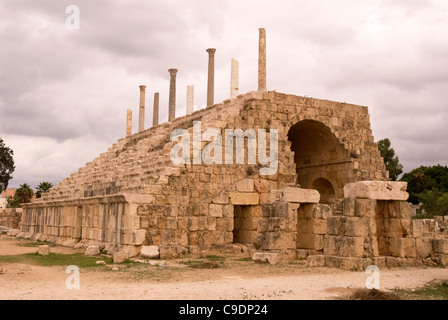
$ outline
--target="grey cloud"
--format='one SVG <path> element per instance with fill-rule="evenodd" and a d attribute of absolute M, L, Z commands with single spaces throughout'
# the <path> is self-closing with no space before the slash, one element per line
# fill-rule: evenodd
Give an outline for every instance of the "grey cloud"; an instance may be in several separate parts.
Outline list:
<path fill-rule="evenodd" d="M 177 98 L 178 116 L 184 112 L 186 85 L 195 84 L 195 108 L 205 104 L 207 59 L 205 48 L 216 46 L 215 101 L 226 99 L 229 93 L 230 58 L 237 58 L 240 63 L 240 93 L 256 89 L 258 27 L 266 27 L 268 43 L 268 88 L 287 93 L 359 104 L 369 106 L 375 141 L 388 136 L 406 169 L 433 161 L 448 164 L 446 136 L 448 64 L 446 58 L 448 47 L 444 30 L 448 28 L 447 9 L 434 1 L 374 1 L 362 2 L 349 0 L 336 3 L 325 1 L 200 1 L 142 1 L 78 0 L 72 3 L 50 0 L 4 0 L 0 5 L 0 9 L 4 17 L 0 26 L 0 59 L 7 62 L 0 65 L 0 135 L 15 135 L 17 141 L 42 142 L 39 137 L 46 137 L 53 142 L 42 144 L 43 148 L 58 148 L 58 153 L 49 150 L 49 170 L 44 173 L 56 180 L 70 173 L 62 167 L 76 168 L 90 160 L 123 135 L 126 108 L 134 109 L 134 129 L 138 112 L 138 84 L 148 84 L 146 105 L 151 109 L 154 91 L 160 91 L 161 121 L 166 121 L 168 93 L 168 68 L 178 68 Z M 70 4 L 79 5 L 81 12 L 81 29 L 76 31 L 65 30 L 66 6 Z M 24 161 L 14 179 L 40 179 L 30 163 Z M 61 154 L 73 156 L 73 150 L 82 148 L 84 157 L 79 161 L 70 163 Z M 29 151 L 29 157 L 41 165 L 45 162 L 40 154 Z M 84 139 L 89 133 L 96 142 Z M 147 124 L 151 119 L 151 112 L 147 113 Z M 31 29 L 30 22 L 39 22 Z"/>

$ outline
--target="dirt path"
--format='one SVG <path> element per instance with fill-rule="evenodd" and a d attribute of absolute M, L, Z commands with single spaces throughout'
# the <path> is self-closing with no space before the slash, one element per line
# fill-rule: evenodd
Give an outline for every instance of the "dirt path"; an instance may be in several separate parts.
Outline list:
<path fill-rule="evenodd" d="M 191 299 L 195 300 L 214 299 L 330 299 L 349 293 L 356 288 L 363 288 L 368 275 L 364 272 L 356 272 L 325 268 L 307 268 L 300 264 L 294 265 L 289 264 L 272 266 L 258 265 L 247 262 L 233 262 L 231 267 L 216 269 L 194 269 L 168 266 L 164 268 L 158 266 L 140 265 L 126 270 L 112 271 L 101 268 L 97 269 L 81 270 L 80 277 L 80 289 L 69 290 L 66 286 L 66 281 L 70 274 L 66 274 L 64 267 L 44 267 L 17 263 L 0 265 L 3 272 L 0 276 L 0 299 L 152 299 Z M 410 288 L 421 286 L 435 279 L 448 279 L 448 268 L 422 268 L 402 269 L 380 269 L 380 281 L 381 289 Z M 0 238 L 0 256 L 30 252 L 36 252 L 37 248 L 16 246 L 18 240 Z M 68 248 L 54 247 L 51 252 L 70 253 L 74 251 Z"/>

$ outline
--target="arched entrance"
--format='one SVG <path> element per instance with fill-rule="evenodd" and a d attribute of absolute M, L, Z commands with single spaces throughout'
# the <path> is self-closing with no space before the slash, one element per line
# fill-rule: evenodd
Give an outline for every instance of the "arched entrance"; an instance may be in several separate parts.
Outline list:
<path fill-rule="evenodd" d="M 336 197 L 334 188 L 330 181 L 324 178 L 319 178 L 314 180 L 312 184 L 312 188 L 317 190 L 320 194 L 321 195 L 320 202 L 323 203 L 329 203 L 331 199 Z"/>
<path fill-rule="evenodd" d="M 317 189 L 321 194 L 321 203 L 328 203 L 331 198 L 343 198 L 343 184 L 353 181 L 353 164 L 349 153 L 330 130 L 329 128 L 320 122 L 313 120 L 303 120 L 292 126 L 288 132 L 288 138 L 291 142 L 291 149 L 294 153 L 294 159 L 296 166 L 296 170 L 298 177 L 298 182 L 302 188 L 308 188 Z"/>

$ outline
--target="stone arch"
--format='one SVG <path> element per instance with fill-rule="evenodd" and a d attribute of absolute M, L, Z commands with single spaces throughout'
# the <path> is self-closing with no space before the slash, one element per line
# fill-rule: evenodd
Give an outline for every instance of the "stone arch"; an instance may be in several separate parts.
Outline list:
<path fill-rule="evenodd" d="M 292 125 L 288 132 L 288 140 L 291 141 L 291 149 L 294 153 L 294 161 L 296 166 L 297 182 L 304 188 L 315 188 L 324 193 L 321 201 L 326 202 L 332 197 L 343 198 L 343 187 L 346 183 L 355 181 L 354 168 L 350 153 L 339 140 L 328 126 L 318 121 L 309 119 L 304 119 Z"/>
<path fill-rule="evenodd" d="M 330 203 L 330 199 L 331 199 L 336 197 L 335 190 L 332 184 L 328 179 L 322 178 L 316 178 L 312 183 L 312 188 L 317 190 L 320 194 L 320 202 L 323 203 Z"/>

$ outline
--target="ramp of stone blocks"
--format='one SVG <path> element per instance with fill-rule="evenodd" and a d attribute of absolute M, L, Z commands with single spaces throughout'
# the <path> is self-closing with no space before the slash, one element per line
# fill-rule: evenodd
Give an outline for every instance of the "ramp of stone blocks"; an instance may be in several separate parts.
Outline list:
<path fill-rule="evenodd" d="M 43 195 L 42 200 L 59 199 L 66 199 L 111 194 L 120 192 L 123 187 L 128 192 L 134 188 L 137 192 L 145 192 L 144 185 L 160 185 L 167 184 L 169 176 L 179 176 L 183 166 L 175 166 L 171 163 L 169 155 L 171 148 L 176 142 L 170 141 L 170 136 L 173 129 L 178 128 L 184 128 L 192 132 L 193 121 L 202 121 L 202 132 L 209 127 L 220 128 L 225 128 L 227 123 L 231 123 L 238 114 L 240 105 L 246 97 L 242 96 L 237 99 L 212 106 L 196 112 L 189 116 L 183 117 L 133 135 L 125 139 L 121 139 L 105 152 L 65 179 L 48 193 Z"/>

